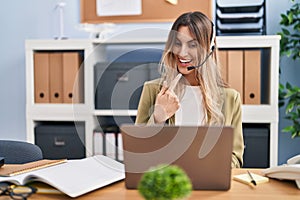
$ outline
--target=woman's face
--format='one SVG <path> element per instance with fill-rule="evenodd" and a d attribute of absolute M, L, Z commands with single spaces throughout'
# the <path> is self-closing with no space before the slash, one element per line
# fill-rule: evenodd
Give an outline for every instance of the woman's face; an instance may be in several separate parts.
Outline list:
<path fill-rule="evenodd" d="M 194 74 L 194 70 L 188 70 L 187 67 L 192 66 L 196 66 L 198 62 L 198 52 L 199 44 L 196 39 L 192 36 L 187 26 L 181 26 L 178 31 L 177 37 L 175 43 L 173 47 L 173 52 L 175 55 L 178 68 L 178 71 L 184 75 Z"/>

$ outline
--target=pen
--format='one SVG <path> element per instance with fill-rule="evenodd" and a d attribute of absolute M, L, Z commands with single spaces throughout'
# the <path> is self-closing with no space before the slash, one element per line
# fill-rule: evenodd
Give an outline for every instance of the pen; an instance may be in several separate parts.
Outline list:
<path fill-rule="evenodd" d="M 173 91 L 178 82 L 182 76 L 182 75 L 183 74 L 179 73 L 170 84 L 169 89 L 169 90 Z"/>
<path fill-rule="evenodd" d="M 251 183 L 256 186 L 257 185 L 256 182 L 253 177 L 251 173 L 249 173 L 251 172 L 247 170 L 247 172 L 251 180 Z"/>

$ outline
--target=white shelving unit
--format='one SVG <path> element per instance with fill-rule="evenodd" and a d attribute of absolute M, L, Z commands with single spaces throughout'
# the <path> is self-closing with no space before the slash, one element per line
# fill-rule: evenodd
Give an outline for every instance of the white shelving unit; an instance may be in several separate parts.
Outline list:
<path fill-rule="evenodd" d="M 279 46 L 280 36 L 274 35 L 268 35 L 264 36 L 221 36 L 217 37 L 217 43 L 219 48 L 226 48 L 230 49 L 237 48 L 266 48 L 270 50 L 270 59 L 268 77 L 269 75 L 269 91 L 265 91 L 269 93 L 268 98 L 268 104 L 254 105 L 242 105 L 242 119 L 243 123 L 265 123 L 270 125 L 270 166 L 274 166 L 278 164 L 278 101 L 279 67 Z"/>
<path fill-rule="evenodd" d="M 92 135 L 95 125 L 95 120 L 93 116 L 94 103 L 93 92 L 93 72 L 93 52 L 94 48 L 92 42 L 85 40 L 27 40 L 25 45 L 26 49 L 26 114 L 27 136 L 27 141 L 33 143 L 35 142 L 34 133 L 34 128 L 39 122 L 48 121 L 79 121 L 85 123 L 86 156 L 91 156 L 93 152 L 91 148 L 93 139 Z M 48 103 L 50 104 L 35 103 L 34 98 L 34 52 L 39 51 L 84 51 L 84 61 L 83 65 L 84 69 L 84 103 L 76 104 L 66 104 Z"/>
<path fill-rule="evenodd" d="M 98 124 L 97 120 L 97 116 L 136 116 L 136 110 L 96 110 L 94 101 L 95 97 L 94 86 L 94 65 L 100 61 L 105 61 L 107 57 L 106 48 L 111 45 L 122 45 L 126 46 L 135 45 L 143 45 L 144 48 L 154 45 L 164 45 L 167 35 L 143 38 L 133 38 L 106 40 L 72 40 L 27 40 L 26 43 L 26 108 L 27 140 L 29 142 L 34 143 L 34 128 L 37 123 L 44 121 L 80 121 L 85 123 L 86 156 L 91 156 L 93 153 L 93 132 Z M 33 56 L 35 51 L 67 51 L 70 50 L 78 50 L 84 52 L 84 102 L 80 104 L 43 104 L 34 102 L 34 75 Z M 279 36 L 217 36 L 217 42 L 218 48 L 230 49 L 239 48 L 266 48 L 270 50 L 269 83 L 268 100 L 268 104 L 254 105 L 242 105 L 242 117 L 243 123 L 264 123 L 270 125 L 270 166 L 277 166 L 278 148 L 278 99 L 279 53 Z"/>

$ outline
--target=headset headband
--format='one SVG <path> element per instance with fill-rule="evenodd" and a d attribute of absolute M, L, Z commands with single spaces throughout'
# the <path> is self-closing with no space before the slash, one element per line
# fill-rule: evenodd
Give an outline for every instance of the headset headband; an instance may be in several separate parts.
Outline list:
<path fill-rule="evenodd" d="M 213 22 L 211 22 L 212 24 L 212 32 L 210 44 L 210 51 L 212 52 L 214 50 L 215 46 L 214 42 L 215 38 L 216 35 L 214 26 Z"/>

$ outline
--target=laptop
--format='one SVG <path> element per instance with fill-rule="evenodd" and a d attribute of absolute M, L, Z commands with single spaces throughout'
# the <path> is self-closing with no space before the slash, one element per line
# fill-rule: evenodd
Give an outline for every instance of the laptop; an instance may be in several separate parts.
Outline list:
<path fill-rule="evenodd" d="M 127 124 L 122 124 L 120 128 L 122 136 L 125 171 L 125 185 L 127 189 L 136 189 L 143 173 L 155 166 L 162 164 L 172 164 L 181 167 L 187 174 L 191 180 L 194 190 L 229 190 L 231 183 L 231 165 L 233 142 L 233 128 L 228 126 L 179 126 L 169 126 L 155 125 L 151 126 Z"/>

